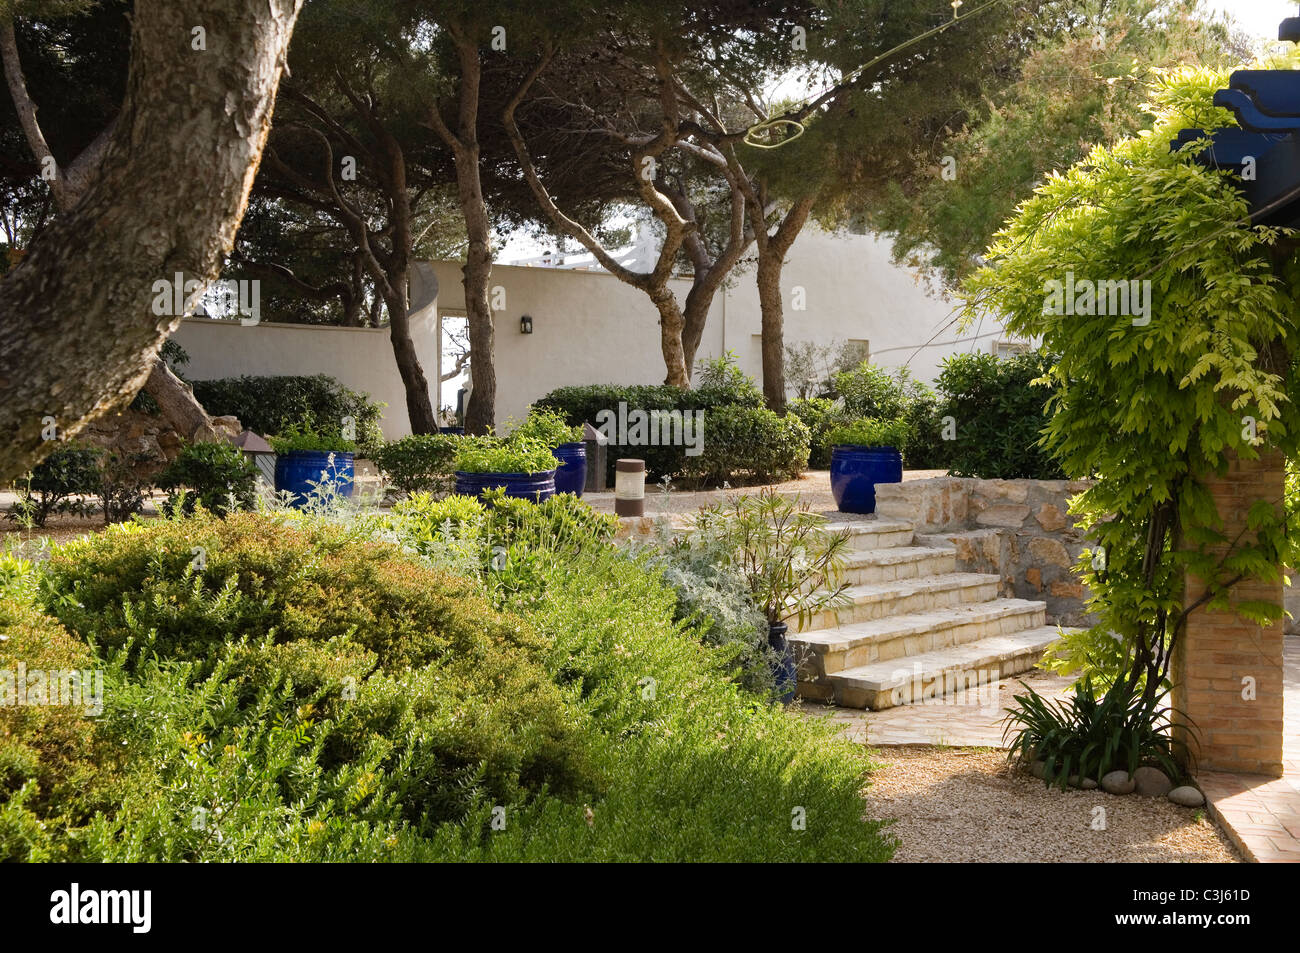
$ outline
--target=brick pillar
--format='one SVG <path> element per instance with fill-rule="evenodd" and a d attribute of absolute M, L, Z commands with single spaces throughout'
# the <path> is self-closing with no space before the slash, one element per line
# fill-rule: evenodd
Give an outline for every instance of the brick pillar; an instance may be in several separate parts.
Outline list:
<path fill-rule="evenodd" d="M 1227 610 L 1211 612 L 1201 606 L 1191 614 L 1171 669 L 1174 708 L 1181 709 L 1197 728 L 1199 744 L 1190 748 L 1197 769 L 1282 776 L 1283 726 L 1283 621 L 1262 627 Z M 1247 511 L 1257 499 L 1276 501 L 1280 512 L 1284 486 L 1284 461 L 1281 454 L 1270 453 L 1253 462 L 1232 458 L 1227 476 L 1208 482 L 1229 540 L 1245 529 Z M 1282 606 L 1283 582 L 1270 583 L 1250 579 L 1232 588 L 1232 601 L 1270 601 Z M 1189 573 L 1186 579 L 1186 601 L 1192 602 L 1205 591 L 1203 584 Z M 1254 679 L 1254 699 L 1243 698 L 1247 679 Z"/>

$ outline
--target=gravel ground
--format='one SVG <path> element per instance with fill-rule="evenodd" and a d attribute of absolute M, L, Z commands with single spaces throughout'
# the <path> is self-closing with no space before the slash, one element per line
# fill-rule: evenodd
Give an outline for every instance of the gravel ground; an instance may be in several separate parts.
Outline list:
<path fill-rule="evenodd" d="M 1110 796 L 1100 791 L 1056 790 L 1008 765 L 1004 750 L 907 746 L 872 749 L 872 757 L 881 767 L 873 774 L 866 793 L 869 817 L 896 819 L 883 832 L 901 842 L 893 862 L 1241 862 L 1241 857 L 1215 825 L 1199 811 L 1176 806 L 1164 799 Z M 1105 830 L 1092 830 L 1096 807 L 1104 808 Z"/>

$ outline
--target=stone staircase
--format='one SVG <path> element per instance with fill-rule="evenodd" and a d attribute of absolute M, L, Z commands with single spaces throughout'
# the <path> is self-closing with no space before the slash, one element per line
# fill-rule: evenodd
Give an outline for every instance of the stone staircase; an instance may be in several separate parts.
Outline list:
<path fill-rule="evenodd" d="M 878 519 L 830 524 L 829 530 L 850 532 L 852 549 L 847 563 L 848 605 L 818 613 L 790 638 L 799 667 L 799 695 L 812 700 L 832 701 L 839 706 L 880 710 L 952 693 L 1030 670 L 1059 634 L 1057 626 L 1046 624 L 1044 602 L 999 597 L 999 576 L 956 571 L 956 550 L 949 546 L 915 546 L 912 522 Z"/>

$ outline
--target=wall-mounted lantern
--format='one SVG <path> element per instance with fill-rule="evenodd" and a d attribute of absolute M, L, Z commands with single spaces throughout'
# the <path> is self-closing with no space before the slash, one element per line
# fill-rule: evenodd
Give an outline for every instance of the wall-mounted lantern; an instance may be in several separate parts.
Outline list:
<path fill-rule="evenodd" d="M 524 314 L 520 320 L 520 330 L 522 334 L 533 334 L 533 320 L 531 316 Z"/>

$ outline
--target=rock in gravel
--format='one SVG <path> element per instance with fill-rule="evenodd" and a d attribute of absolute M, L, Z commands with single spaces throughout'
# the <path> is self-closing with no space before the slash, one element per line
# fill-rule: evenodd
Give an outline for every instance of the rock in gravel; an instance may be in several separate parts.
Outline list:
<path fill-rule="evenodd" d="M 1045 775 L 1045 761 L 1037 760 L 1031 764 L 1030 771 L 1032 776 L 1040 780 L 1044 779 Z"/>
<path fill-rule="evenodd" d="M 1168 794 L 1168 799 L 1174 803 L 1187 807 L 1200 807 L 1204 805 L 1205 799 L 1202 793 L 1195 786 L 1185 785 L 1173 789 Z"/>
<path fill-rule="evenodd" d="M 1132 793 L 1135 787 L 1135 782 L 1125 770 L 1108 772 L 1101 778 L 1100 785 L 1103 790 L 1114 795 L 1126 795 Z"/>
<path fill-rule="evenodd" d="M 1082 790 L 1093 790 L 1098 788 L 1098 783 L 1095 779 L 1089 778 L 1084 778 L 1079 785 Z"/>
<path fill-rule="evenodd" d="M 1157 768 L 1149 766 L 1142 766 L 1137 769 L 1133 776 L 1136 793 L 1143 796 L 1154 797 L 1163 797 L 1169 794 L 1173 787 L 1173 783 L 1165 773 Z"/>

